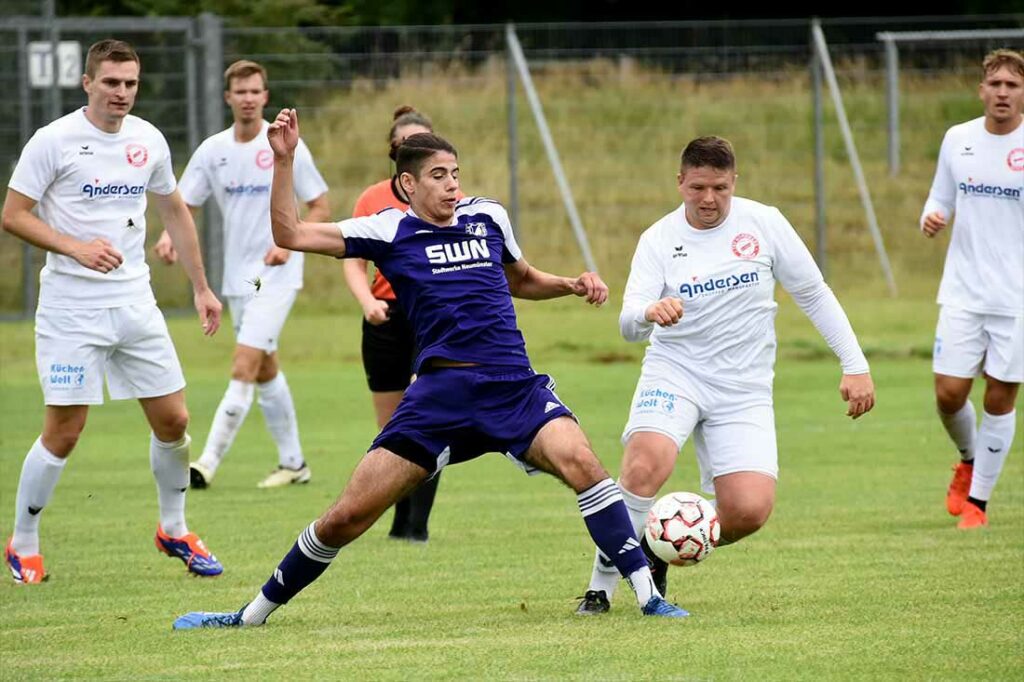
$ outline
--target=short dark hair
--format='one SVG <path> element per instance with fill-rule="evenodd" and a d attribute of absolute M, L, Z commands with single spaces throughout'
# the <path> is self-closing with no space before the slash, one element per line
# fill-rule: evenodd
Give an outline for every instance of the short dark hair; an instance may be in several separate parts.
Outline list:
<path fill-rule="evenodd" d="M 736 166 L 736 160 L 732 145 L 728 140 L 715 136 L 706 136 L 694 139 L 685 147 L 681 155 L 681 170 L 700 167 L 709 167 L 719 170 L 734 170 Z"/>
<path fill-rule="evenodd" d="M 395 109 L 393 116 L 393 122 L 389 130 L 388 136 L 389 148 L 389 156 L 392 160 L 396 160 L 397 156 L 397 148 L 401 142 L 395 140 L 396 133 L 398 128 L 409 125 L 419 125 L 431 132 L 435 131 L 433 125 L 429 117 L 418 111 L 414 107 L 407 105 L 402 105 Z"/>
<path fill-rule="evenodd" d="M 134 61 L 141 66 L 139 58 L 133 47 L 126 42 L 114 39 L 105 39 L 92 44 L 87 52 L 85 72 L 90 78 L 94 78 L 100 64 L 105 61 L 123 62 Z"/>
<path fill-rule="evenodd" d="M 1007 49 L 997 49 L 987 54 L 983 61 L 982 67 L 983 71 L 983 79 L 988 77 L 992 73 L 1003 67 L 1005 67 L 1016 73 L 1020 76 L 1024 77 L 1024 54 L 1015 50 Z"/>
<path fill-rule="evenodd" d="M 226 70 L 224 74 L 224 79 L 225 91 L 230 91 L 231 87 L 231 81 L 236 78 L 243 79 L 256 74 L 260 75 L 262 79 L 264 90 L 268 89 L 268 78 L 266 70 L 263 66 L 256 62 L 248 60 L 238 60 L 231 64 Z"/>
<path fill-rule="evenodd" d="M 458 154 L 454 146 L 441 137 L 433 133 L 419 133 L 407 137 L 397 149 L 396 160 L 396 173 L 400 175 L 407 172 L 418 178 L 427 159 L 434 154 L 440 152 L 449 152 L 457 158 Z"/>

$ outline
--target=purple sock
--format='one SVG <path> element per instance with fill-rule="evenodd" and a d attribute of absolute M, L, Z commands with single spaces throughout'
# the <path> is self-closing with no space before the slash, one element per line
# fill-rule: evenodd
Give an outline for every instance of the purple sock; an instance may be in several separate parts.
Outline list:
<path fill-rule="evenodd" d="M 628 578 L 634 571 L 647 567 L 647 560 L 636 537 L 630 517 L 622 498 L 621 492 L 612 479 L 608 478 L 596 484 L 578 495 L 578 504 L 592 538 L 600 551 L 611 560 L 622 575 Z"/>
<path fill-rule="evenodd" d="M 309 525 L 301 534 L 294 545 L 262 588 L 263 596 L 269 601 L 279 605 L 284 604 L 320 576 L 328 567 L 340 549 L 327 546 L 318 539 L 314 530 L 315 522 Z"/>

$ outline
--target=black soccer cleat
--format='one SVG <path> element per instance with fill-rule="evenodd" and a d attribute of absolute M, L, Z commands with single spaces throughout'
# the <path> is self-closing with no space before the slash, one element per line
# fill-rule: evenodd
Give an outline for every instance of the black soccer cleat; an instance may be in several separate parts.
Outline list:
<path fill-rule="evenodd" d="M 606 613 L 610 610 L 610 603 L 604 591 L 588 590 L 582 598 L 575 612 L 578 615 L 586 616 L 595 615 Z"/>
<path fill-rule="evenodd" d="M 663 596 L 667 597 L 667 577 L 669 564 L 658 557 L 651 550 L 645 536 L 641 540 L 641 546 L 648 560 L 653 582 L 656 590 Z"/>

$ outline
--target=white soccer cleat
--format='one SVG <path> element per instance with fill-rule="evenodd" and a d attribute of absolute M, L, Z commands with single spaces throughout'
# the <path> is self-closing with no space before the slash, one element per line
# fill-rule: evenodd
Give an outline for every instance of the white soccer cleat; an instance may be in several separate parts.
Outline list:
<path fill-rule="evenodd" d="M 270 488 L 281 487 L 297 483 L 308 483 L 311 478 L 311 471 L 309 467 L 304 465 L 298 469 L 291 469 L 286 467 L 280 466 L 272 472 L 262 481 L 258 484 L 258 488 Z"/>

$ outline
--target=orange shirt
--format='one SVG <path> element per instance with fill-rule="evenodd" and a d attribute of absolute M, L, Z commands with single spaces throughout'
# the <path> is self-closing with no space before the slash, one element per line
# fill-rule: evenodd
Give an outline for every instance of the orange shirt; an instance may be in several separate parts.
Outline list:
<path fill-rule="evenodd" d="M 372 185 L 365 189 L 357 200 L 353 212 L 353 217 L 360 217 L 373 215 L 386 208 L 392 207 L 405 212 L 410 205 L 397 196 L 393 184 L 394 178 L 390 178 Z M 389 282 L 382 275 L 378 269 L 375 273 L 371 286 L 371 293 L 375 298 L 383 300 L 395 300 L 396 297 Z"/>
<path fill-rule="evenodd" d="M 388 207 L 392 207 L 404 212 L 409 209 L 409 204 L 398 196 L 394 184 L 395 178 L 389 178 L 370 186 L 364 190 L 357 200 L 353 210 L 353 217 L 360 217 L 373 215 Z M 395 300 L 396 296 L 390 284 L 378 270 L 375 274 L 371 286 L 371 293 L 375 298 L 383 300 Z M 457 195 L 460 200 L 465 197 L 460 190 Z"/>

